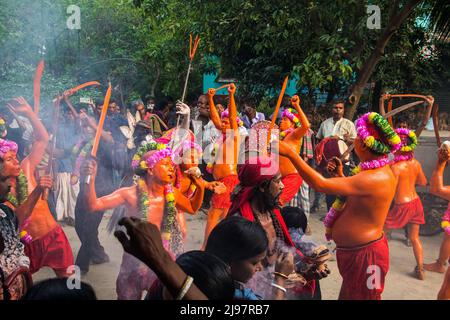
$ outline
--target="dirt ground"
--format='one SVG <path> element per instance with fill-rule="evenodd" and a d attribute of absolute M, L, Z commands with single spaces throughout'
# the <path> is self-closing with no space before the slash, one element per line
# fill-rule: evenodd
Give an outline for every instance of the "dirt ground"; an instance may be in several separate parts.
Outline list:
<path fill-rule="evenodd" d="M 443 274 L 427 272 L 425 281 L 418 280 L 411 275 L 416 264 L 411 247 L 405 246 L 403 230 L 393 231 L 393 240 L 389 241 L 390 255 L 390 270 L 387 276 L 383 299 L 388 300 L 435 300 L 443 280 Z M 114 236 L 105 230 L 110 216 L 106 214 L 99 229 L 100 240 L 111 260 L 109 263 L 91 266 L 89 273 L 81 278 L 90 284 L 94 287 L 99 299 L 116 299 L 115 284 L 120 265 L 123 250 Z M 187 250 L 199 249 L 203 240 L 204 227 L 206 223 L 206 216 L 202 210 L 195 216 L 188 216 L 188 233 Z M 336 261 L 330 261 L 329 265 L 331 272 L 330 276 L 321 281 L 322 298 L 326 300 L 337 300 L 341 283 L 341 278 L 337 268 Z M 425 263 L 434 261 L 437 257 L 443 234 L 431 237 L 422 237 Z M 310 220 L 314 241 L 324 242 L 323 224 L 318 219 L 326 214 L 322 211 L 311 215 Z M 75 256 L 79 249 L 80 243 L 73 227 L 67 227 L 63 228 L 69 239 Z M 35 282 L 55 276 L 51 269 L 44 268 L 32 277 Z"/>

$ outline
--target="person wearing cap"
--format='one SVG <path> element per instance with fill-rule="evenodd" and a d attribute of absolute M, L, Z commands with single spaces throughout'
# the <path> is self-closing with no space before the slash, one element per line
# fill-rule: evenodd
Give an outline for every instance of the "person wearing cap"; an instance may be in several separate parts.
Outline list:
<path fill-rule="evenodd" d="M 288 157 L 306 182 L 317 191 L 337 195 L 336 199 L 324 220 L 327 240 L 333 239 L 337 246 L 336 255 L 339 271 L 343 279 L 339 299 L 348 300 L 380 300 L 384 288 L 385 278 L 389 269 L 389 252 L 387 240 L 383 232 L 384 223 L 396 191 L 397 180 L 389 165 L 388 153 L 398 151 L 401 146 L 401 139 L 385 119 L 377 113 L 371 111 L 357 120 L 357 136 L 354 142 L 355 146 L 355 151 L 361 162 L 352 172 L 352 176 L 344 177 L 342 162 L 337 157 L 329 161 L 328 169 L 333 178 L 326 178 L 307 165 L 305 161 L 295 151 L 282 141 L 279 145 L 280 154 Z"/>

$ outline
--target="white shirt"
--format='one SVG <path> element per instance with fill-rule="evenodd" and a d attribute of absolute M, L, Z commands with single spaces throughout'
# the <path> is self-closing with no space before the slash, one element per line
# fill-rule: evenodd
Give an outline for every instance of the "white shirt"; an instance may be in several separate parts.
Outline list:
<path fill-rule="evenodd" d="M 322 122 L 316 136 L 318 139 L 322 139 L 333 136 L 339 136 L 340 139 L 344 139 L 344 134 L 348 134 L 350 139 L 355 139 L 357 134 L 355 126 L 353 122 L 345 118 L 342 118 L 335 123 L 332 117 Z"/>

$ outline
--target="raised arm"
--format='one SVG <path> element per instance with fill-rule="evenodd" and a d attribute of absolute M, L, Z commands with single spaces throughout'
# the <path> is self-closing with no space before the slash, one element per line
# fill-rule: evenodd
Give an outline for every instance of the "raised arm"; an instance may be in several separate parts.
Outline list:
<path fill-rule="evenodd" d="M 183 119 L 181 125 L 180 123 L 180 128 L 184 130 L 185 130 L 185 132 L 189 130 L 190 124 L 191 111 L 189 106 L 187 104 L 179 102 L 176 106 L 177 110 L 177 114 L 181 115 Z"/>
<path fill-rule="evenodd" d="M 236 88 L 234 84 L 230 84 L 228 88 L 230 104 L 229 112 L 229 116 L 230 126 L 232 130 L 236 132 L 238 130 L 237 115 L 237 109 L 234 96 L 236 91 Z"/>
<path fill-rule="evenodd" d="M 291 135 L 295 140 L 299 140 L 306 134 L 310 127 L 311 126 L 306 116 L 300 107 L 300 98 L 296 95 L 291 98 L 291 103 L 292 105 L 295 109 L 297 111 L 301 126 L 295 129 L 291 134 Z"/>
<path fill-rule="evenodd" d="M 317 191 L 321 193 L 348 196 L 362 196 L 367 195 L 368 190 L 372 190 L 371 181 L 365 180 L 360 174 L 359 176 L 347 177 L 325 178 L 306 163 L 289 145 L 282 141 L 279 141 L 279 147 L 280 155 L 288 158 L 292 163 L 299 173 L 308 184 Z M 373 186 L 374 188 L 379 186 Z"/>
<path fill-rule="evenodd" d="M 21 113 L 29 119 L 33 127 L 33 134 L 35 139 L 32 145 L 31 153 L 22 161 L 21 166 L 26 167 L 33 172 L 38 164 L 40 163 L 45 153 L 45 151 L 49 141 L 49 136 L 45 128 L 26 100 L 22 97 L 14 99 L 18 105 L 17 107 L 12 106 L 15 112 Z"/>
<path fill-rule="evenodd" d="M 209 89 L 207 95 L 208 95 L 210 110 L 210 117 L 216 128 L 217 129 L 220 131 L 222 131 L 222 124 L 220 116 L 218 113 L 216 106 L 215 106 L 213 98 L 216 92 L 215 89 Z"/>
<path fill-rule="evenodd" d="M 115 208 L 121 205 L 126 203 L 126 192 L 135 187 L 123 188 L 119 189 L 108 195 L 98 198 L 97 197 L 95 189 L 95 181 L 97 170 L 97 163 L 92 159 L 84 162 L 81 169 L 82 177 L 89 175 L 91 176 L 91 180 L 89 184 L 85 184 L 83 188 L 83 195 L 85 198 L 85 203 L 88 210 L 90 212 L 102 211 Z M 81 179 L 82 182 L 85 179 Z"/>
<path fill-rule="evenodd" d="M 433 172 L 430 183 L 430 192 L 435 195 L 450 201 L 450 187 L 444 186 L 443 181 L 443 176 L 444 172 L 447 162 L 450 158 L 448 150 L 445 148 L 440 148 L 438 151 L 438 158 L 437 162 L 436 167 Z"/>

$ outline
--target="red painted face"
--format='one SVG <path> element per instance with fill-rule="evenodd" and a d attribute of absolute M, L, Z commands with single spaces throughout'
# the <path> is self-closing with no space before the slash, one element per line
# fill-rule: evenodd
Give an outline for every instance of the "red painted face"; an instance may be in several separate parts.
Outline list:
<path fill-rule="evenodd" d="M 279 129 L 280 127 L 280 131 L 284 131 L 290 129 L 288 128 L 293 128 L 293 123 L 289 118 L 285 117 L 283 117 L 280 122 Z"/>
<path fill-rule="evenodd" d="M 17 157 L 16 153 L 12 151 L 8 151 L 3 158 L 3 166 L 1 170 L 1 174 L 6 177 L 18 177 L 20 173 L 20 164 L 17 158 Z"/>
<path fill-rule="evenodd" d="M 162 183 L 167 184 L 175 181 L 176 176 L 175 172 L 175 168 L 171 158 L 170 157 L 166 157 L 160 161 L 155 165 L 153 169 L 149 169 L 149 171 L 156 179 Z"/>

